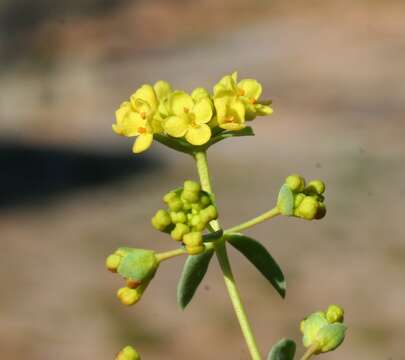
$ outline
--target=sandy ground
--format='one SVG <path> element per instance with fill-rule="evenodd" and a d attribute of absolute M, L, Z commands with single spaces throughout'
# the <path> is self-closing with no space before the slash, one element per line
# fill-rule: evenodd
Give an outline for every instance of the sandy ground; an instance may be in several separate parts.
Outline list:
<path fill-rule="evenodd" d="M 50 73 L 28 73 L 26 69 L 1 74 L 1 130 L 4 137 L 39 144 L 44 143 L 96 148 L 101 152 L 129 151 L 130 143 L 113 135 L 110 130 L 113 110 L 139 83 L 164 78 L 187 90 L 199 85 L 210 86 L 224 73 L 237 68 L 242 76 L 257 77 L 263 82 L 266 96 L 274 100 L 275 115 L 254 122 L 256 138 L 235 139 L 217 145 L 209 154 L 213 181 L 219 204 L 221 221 L 225 227 L 249 218 L 271 207 L 284 177 L 294 171 L 310 178 L 323 178 L 327 184 L 328 215 L 323 221 L 309 223 L 296 219 L 280 218 L 249 231 L 251 236 L 263 242 L 283 267 L 288 281 L 287 299 L 281 300 L 270 286 L 236 252 L 230 251 L 236 276 L 262 350 L 266 352 L 279 338 L 288 336 L 300 343 L 299 320 L 308 313 L 336 302 L 345 307 L 349 329 L 347 339 L 339 351 L 324 356 L 328 359 L 403 360 L 404 356 L 402 335 L 405 330 L 403 275 L 405 271 L 405 249 L 403 224 L 405 186 L 404 181 L 405 46 L 404 4 L 398 1 L 379 6 L 354 5 L 348 10 L 346 2 L 325 9 L 323 15 L 295 12 L 258 20 L 208 37 L 136 57 L 96 64 L 81 58 L 59 63 Z M 36 205 L 3 210 L 0 217 L 2 248 L 0 271 L 3 288 L 0 304 L 0 358 L 41 360 L 60 359 L 111 359 L 117 350 L 128 343 L 137 347 L 146 359 L 249 359 L 215 260 L 192 305 L 184 313 L 178 309 L 175 300 L 175 289 L 183 258 L 163 265 L 141 302 L 132 309 L 122 307 L 113 295 L 122 282 L 102 268 L 105 256 L 121 245 L 168 250 L 175 244 L 149 227 L 149 219 L 161 205 L 160 198 L 169 189 L 177 187 L 185 178 L 197 178 L 191 159 L 156 146 L 145 157 L 159 160 L 163 165 L 153 171 L 124 178 L 108 186 L 70 192 Z"/>

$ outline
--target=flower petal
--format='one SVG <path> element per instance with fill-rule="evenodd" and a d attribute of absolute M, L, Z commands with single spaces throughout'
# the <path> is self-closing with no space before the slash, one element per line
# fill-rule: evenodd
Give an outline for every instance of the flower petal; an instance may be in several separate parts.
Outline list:
<path fill-rule="evenodd" d="M 157 81 L 154 85 L 154 89 L 158 99 L 160 101 L 167 97 L 171 92 L 172 94 L 172 89 L 171 85 L 168 82 L 160 80 L 161 81 Z"/>
<path fill-rule="evenodd" d="M 182 115 L 191 110 L 194 105 L 194 102 L 191 96 L 181 91 L 176 91 L 171 94 L 169 101 L 169 107 L 173 115 Z"/>
<path fill-rule="evenodd" d="M 113 131 L 120 135 L 130 137 L 138 135 L 139 131 L 139 128 L 146 128 L 147 126 L 147 122 L 146 120 L 141 118 L 139 114 L 134 112 L 130 112 L 123 120 L 122 122 L 113 125 Z"/>
<path fill-rule="evenodd" d="M 253 79 L 244 79 L 238 83 L 238 87 L 243 90 L 244 94 L 242 95 L 248 97 L 246 98 L 257 100 L 260 96 L 262 92 L 262 87 L 260 83 Z"/>
<path fill-rule="evenodd" d="M 174 137 L 180 137 L 184 136 L 187 131 L 189 124 L 189 122 L 186 118 L 177 116 L 172 116 L 168 118 L 165 121 L 163 126 L 165 131 L 170 135 Z"/>
<path fill-rule="evenodd" d="M 257 115 L 262 116 L 269 115 L 273 113 L 273 109 L 269 106 L 268 106 L 261 104 L 257 104 L 256 103 L 255 108 Z"/>
<path fill-rule="evenodd" d="M 236 83 L 233 76 L 231 75 L 225 75 L 214 87 L 214 96 L 218 96 L 221 92 L 225 91 L 229 91 L 234 92 L 236 93 L 237 89 Z"/>
<path fill-rule="evenodd" d="M 198 146 L 198 145 L 202 145 L 209 141 L 209 140 L 211 136 L 211 130 L 209 126 L 205 124 L 203 124 L 196 127 L 190 127 L 187 132 L 185 136 L 186 139 L 190 144 Z"/>
<path fill-rule="evenodd" d="M 199 87 L 192 91 L 191 96 L 195 101 L 198 101 L 202 99 L 203 98 L 209 98 L 209 96 L 210 96 L 208 92 L 205 88 Z"/>
<path fill-rule="evenodd" d="M 145 133 L 147 134 L 142 134 L 137 137 L 134 143 L 133 148 L 133 152 L 135 153 L 139 153 L 144 151 L 148 149 L 151 145 L 153 141 L 153 134 L 149 133 Z"/>
<path fill-rule="evenodd" d="M 236 121 L 236 122 L 243 123 L 245 120 L 245 107 L 241 101 L 234 101 L 230 103 L 229 107 L 228 114 L 234 117 Z"/>
<path fill-rule="evenodd" d="M 122 123 L 127 115 L 131 110 L 131 106 L 130 102 L 126 101 L 124 101 L 116 111 L 115 113 L 116 119 L 117 124 L 118 124 Z"/>
<path fill-rule="evenodd" d="M 227 130 L 234 131 L 240 130 L 244 128 L 246 126 L 243 124 L 236 123 L 230 122 L 228 123 L 224 123 L 220 124 L 220 127 Z"/>
<path fill-rule="evenodd" d="M 211 120 L 213 113 L 212 104 L 209 98 L 203 98 L 197 102 L 194 106 L 192 110 L 195 116 L 195 122 L 198 124 L 203 124 L 208 122 Z"/>
<path fill-rule="evenodd" d="M 150 106 L 152 111 L 156 110 L 158 103 L 156 95 L 154 90 L 152 86 L 148 84 L 145 84 L 140 87 L 131 97 L 131 102 L 135 107 L 135 103 L 136 99 L 140 99 L 144 101 Z"/>

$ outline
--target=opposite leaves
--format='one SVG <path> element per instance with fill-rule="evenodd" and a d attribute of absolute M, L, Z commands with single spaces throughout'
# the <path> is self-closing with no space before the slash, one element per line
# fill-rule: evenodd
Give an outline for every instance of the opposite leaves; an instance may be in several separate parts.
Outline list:
<path fill-rule="evenodd" d="M 186 261 L 178 284 L 177 291 L 177 301 L 179 306 L 183 309 L 187 306 L 192 299 L 199 285 L 204 277 L 206 273 L 211 259 L 213 255 L 213 250 L 208 250 L 201 254 L 189 256 Z"/>
<path fill-rule="evenodd" d="M 281 339 L 278 343 L 273 346 L 267 358 L 267 360 L 293 360 L 295 354 L 296 348 L 295 342 L 293 340 L 287 339 Z"/>
<path fill-rule="evenodd" d="M 285 279 L 280 267 L 264 246 L 255 240 L 240 234 L 226 234 L 226 240 L 246 257 L 262 274 L 270 282 L 281 297 L 285 298 L 286 286 Z"/>

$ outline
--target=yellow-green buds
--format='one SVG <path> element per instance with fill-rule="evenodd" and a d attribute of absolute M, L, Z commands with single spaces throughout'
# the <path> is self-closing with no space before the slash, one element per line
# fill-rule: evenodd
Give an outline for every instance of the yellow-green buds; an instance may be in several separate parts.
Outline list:
<path fill-rule="evenodd" d="M 137 351 L 132 347 L 131 346 L 127 346 L 121 350 L 117 355 L 115 359 L 116 360 L 141 360 L 141 358 Z"/>
<path fill-rule="evenodd" d="M 171 225 L 172 221 L 170 216 L 168 212 L 162 209 L 159 209 L 154 216 L 151 221 L 152 224 L 157 230 L 164 231 Z"/>
<path fill-rule="evenodd" d="M 132 305 L 138 302 L 147 286 L 157 271 L 159 264 L 158 260 L 154 251 L 141 249 L 129 248 L 119 248 L 115 253 L 107 257 L 106 266 L 110 271 L 117 272 L 126 280 L 126 286 L 118 290 L 117 296 L 124 305 Z"/>
<path fill-rule="evenodd" d="M 325 190 L 325 184 L 319 180 L 312 180 L 306 186 L 304 178 L 295 174 L 287 177 L 284 184 L 280 190 L 277 202 L 277 207 L 283 215 L 300 217 L 307 220 L 320 219 L 324 217 L 326 213 L 326 208 L 324 202 L 324 198 L 323 194 Z"/>
<path fill-rule="evenodd" d="M 327 310 L 326 315 L 326 317 L 329 323 L 333 323 L 340 322 L 340 323 L 344 321 L 344 310 L 340 307 L 337 305 L 330 305 Z"/>
<path fill-rule="evenodd" d="M 303 337 L 303 343 L 305 347 L 314 349 L 314 353 L 317 354 L 334 350 L 343 342 L 346 330 L 346 326 L 342 324 L 343 318 L 343 309 L 336 305 L 331 305 L 326 312 L 316 312 L 310 315 L 301 322 L 300 327 Z"/>
<path fill-rule="evenodd" d="M 117 292 L 117 296 L 121 303 L 128 306 L 133 305 L 140 300 L 141 295 L 137 289 L 133 289 L 128 287 L 121 287 Z"/>
<path fill-rule="evenodd" d="M 184 243 L 186 247 L 187 252 L 191 255 L 195 255 L 203 252 L 204 250 L 203 240 L 201 232 L 191 232 L 189 233 L 184 235 L 183 240 Z"/>
<path fill-rule="evenodd" d="M 152 225 L 157 229 L 164 232 L 169 233 L 174 240 L 183 242 L 186 246 L 188 252 L 195 254 L 204 250 L 202 242 L 194 245 L 186 245 L 185 238 L 187 234 L 194 234 L 190 238 L 202 238 L 202 233 L 210 222 L 218 217 L 217 210 L 209 194 L 201 190 L 201 185 L 195 181 L 185 180 L 183 187 L 169 192 L 163 197 L 163 201 L 167 204 L 168 210 L 159 210 L 152 219 Z"/>
<path fill-rule="evenodd" d="M 122 257 L 116 254 L 112 254 L 107 257 L 105 264 L 108 270 L 113 271 L 111 272 L 116 272 L 121 261 Z"/>

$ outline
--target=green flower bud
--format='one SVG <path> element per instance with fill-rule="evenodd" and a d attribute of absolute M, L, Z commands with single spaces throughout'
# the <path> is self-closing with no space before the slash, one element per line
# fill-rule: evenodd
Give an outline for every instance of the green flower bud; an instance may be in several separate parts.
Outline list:
<path fill-rule="evenodd" d="M 172 231 L 171 233 L 171 237 L 175 240 L 178 241 L 182 241 L 184 235 L 190 232 L 190 227 L 182 223 L 178 223 Z"/>
<path fill-rule="evenodd" d="M 152 218 L 151 222 L 153 226 L 154 227 L 158 230 L 160 231 L 164 231 L 170 224 L 171 226 L 171 220 L 170 216 L 168 212 L 162 209 L 160 209 L 160 211 L 159 209 L 153 218 Z"/>
<path fill-rule="evenodd" d="M 187 245 L 186 248 L 187 251 L 189 255 L 197 255 L 204 252 L 205 248 L 204 245 L 191 246 Z"/>
<path fill-rule="evenodd" d="M 302 192 L 305 186 L 305 179 L 300 176 L 295 174 L 287 177 L 285 181 L 286 185 L 294 192 Z"/>
<path fill-rule="evenodd" d="M 191 232 L 183 236 L 183 241 L 186 246 L 198 246 L 202 245 L 203 241 L 202 234 L 201 232 Z"/>
<path fill-rule="evenodd" d="M 309 347 L 315 342 L 317 334 L 320 329 L 328 324 L 325 313 L 323 312 L 316 312 L 307 317 L 303 322 L 301 326 L 301 330 L 303 334 L 303 343 L 305 347 Z"/>
<path fill-rule="evenodd" d="M 321 328 L 318 332 L 315 340 L 318 345 L 318 353 L 323 353 L 335 350 L 344 340 L 346 330 L 346 326 L 340 323 L 335 323 L 333 324 L 329 324 Z"/>
<path fill-rule="evenodd" d="M 116 360 L 141 360 L 141 358 L 137 351 L 132 347 L 131 346 L 127 346 L 121 350 L 117 355 L 115 359 Z"/>
<path fill-rule="evenodd" d="M 300 205 L 295 209 L 294 214 L 299 217 L 303 218 L 307 220 L 311 220 L 314 219 L 316 214 L 318 210 L 319 204 L 317 200 L 313 197 L 309 196 L 306 196 L 302 201 Z"/>
<path fill-rule="evenodd" d="M 300 207 L 299 206 L 302 202 L 305 197 L 306 197 L 305 194 L 301 193 L 298 193 L 294 198 L 294 208 Z"/>
<path fill-rule="evenodd" d="M 344 310 L 340 307 L 336 305 L 330 305 L 327 310 L 326 315 L 326 317 L 329 323 L 335 323 L 337 322 L 342 323 L 344 319 Z"/>
<path fill-rule="evenodd" d="M 176 195 L 176 197 L 172 199 L 168 202 L 168 206 L 171 211 L 173 211 L 177 212 L 183 209 L 183 203 L 180 198 Z"/>
<path fill-rule="evenodd" d="M 117 292 L 117 296 L 121 303 L 128 306 L 132 305 L 138 302 L 141 297 L 141 295 L 137 289 L 133 289 L 126 287 L 122 287 L 124 288 L 120 288 Z"/>
<path fill-rule="evenodd" d="M 184 183 L 184 190 L 187 191 L 195 193 L 199 193 L 201 191 L 201 187 L 199 183 L 190 180 L 186 180 Z"/>
<path fill-rule="evenodd" d="M 200 197 L 200 203 L 202 206 L 204 208 L 211 204 L 211 200 L 209 196 L 208 195 L 204 195 Z"/>
<path fill-rule="evenodd" d="M 119 267 L 122 257 L 121 256 L 116 254 L 112 254 L 107 257 L 105 264 L 108 270 L 109 270 L 112 272 L 116 272 L 118 267 Z"/>
<path fill-rule="evenodd" d="M 319 203 L 318 209 L 316 215 L 315 214 L 315 219 L 320 220 L 318 219 L 322 219 L 325 216 L 327 211 L 326 212 L 326 207 L 324 203 Z"/>
<path fill-rule="evenodd" d="M 183 212 L 171 212 L 170 214 L 171 220 L 173 224 L 184 223 L 187 221 L 187 217 L 185 213 Z"/>
<path fill-rule="evenodd" d="M 175 191 L 170 191 L 170 192 L 166 194 L 163 198 L 163 201 L 167 204 L 171 201 L 177 198 L 178 198 L 178 196 Z"/>
<path fill-rule="evenodd" d="M 122 258 L 117 270 L 120 275 L 126 279 L 137 281 L 143 283 L 150 280 L 154 275 L 159 265 L 156 255 L 154 251 L 141 249 L 129 248 L 125 248 L 126 254 Z"/>
<path fill-rule="evenodd" d="M 197 203 L 199 200 L 199 193 L 184 189 L 181 195 L 181 200 L 182 198 L 183 202 L 185 201 L 189 203 Z"/>
<path fill-rule="evenodd" d="M 190 202 L 183 199 L 182 198 L 183 208 L 185 210 L 191 210 L 192 208 L 192 204 Z"/>
<path fill-rule="evenodd" d="M 325 189 L 325 185 L 323 181 L 319 180 L 311 180 L 307 185 L 304 191 L 308 194 L 318 194 L 320 195 L 324 193 Z"/>
<path fill-rule="evenodd" d="M 191 219 L 190 224 L 192 226 L 198 226 L 201 222 L 202 224 L 202 221 L 199 215 L 195 214 L 197 215 L 193 215 Z"/>
<path fill-rule="evenodd" d="M 196 213 L 200 212 L 203 208 L 202 204 L 200 203 L 193 203 L 191 206 L 193 214 L 195 211 Z"/>
<path fill-rule="evenodd" d="M 217 210 L 215 206 L 213 205 L 209 205 L 209 206 L 202 210 L 201 209 L 200 215 L 201 219 L 206 223 L 217 218 L 218 216 Z"/>

